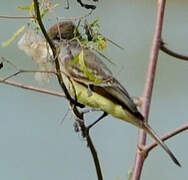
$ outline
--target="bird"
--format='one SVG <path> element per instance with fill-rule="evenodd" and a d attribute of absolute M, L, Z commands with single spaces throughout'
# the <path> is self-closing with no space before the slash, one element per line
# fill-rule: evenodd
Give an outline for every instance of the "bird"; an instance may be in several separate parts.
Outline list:
<path fill-rule="evenodd" d="M 99 109 L 105 113 L 98 119 L 101 119 L 107 115 L 111 115 L 116 118 L 127 122 L 143 130 L 151 136 L 156 142 L 159 145 L 163 148 L 173 161 L 176 165 L 181 166 L 181 165 L 175 156 L 164 142 L 160 138 L 145 120 L 143 116 L 139 111 L 136 105 L 131 97 L 127 91 L 121 83 L 115 78 L 113 74 L 110 70 L 101 59 L 98 55 L 90 49 L 86 47 L 82 47 L 79 42 L 75 37 L 75 31 L 76 25 L 71 21 L 64 21 L 56 24 L 49 28 L 47 32 L 50 38 L 53 42 L 59 51 L 58 57 L 60 62 L 60 69 L 62 73 L 63 81 L 65 85 L 67 90 L 72 98 L 85 106 Z M 78 31 L 77 36 L 81 41 L 82 37 Z M 47 55 L 46 56 L 46 61 L 50 62 L 49 61 Z M 29 54 L 35 59 L 34 55 Z M 43 41 L 45 42 L 45 38 Z M 26 52 L 26 50 L 22 49 Z"/>

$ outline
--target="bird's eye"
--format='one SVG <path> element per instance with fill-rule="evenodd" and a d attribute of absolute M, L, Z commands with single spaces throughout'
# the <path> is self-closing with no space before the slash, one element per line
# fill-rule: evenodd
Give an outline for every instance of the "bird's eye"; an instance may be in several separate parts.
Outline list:
<path fill-rule="evenodd" d="M 60 41 L 60 35 L 58 34 L 52 38 L 54 39 L 52 40 L 56 40 Z"/>
<path fill-rule="evenodd" d="M 54 36 L 53 39 L 54 40 L 60 41 L 61 40 L 69 40 L 73 38 L 73 35 L 67 34 L 61 34 L 61 36 L 60 38 L 60 34 L 58 34 Z"/>

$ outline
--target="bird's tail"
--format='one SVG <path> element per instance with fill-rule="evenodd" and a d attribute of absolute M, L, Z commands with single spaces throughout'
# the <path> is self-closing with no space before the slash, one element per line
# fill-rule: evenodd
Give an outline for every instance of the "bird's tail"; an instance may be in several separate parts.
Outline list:
<path fill-rule="evenodd" d="M 167 153 L 175 164 L 181 167 L 181 165 L 178 160 L 177 160 L 175 156 L 170 150 L 168 147 L 160 138 L 155 132 L 148 124 L 144 124 L 144 125 L 143 129 L 153 138 L 155 139 L 156 143 L 162 147 Z"/>

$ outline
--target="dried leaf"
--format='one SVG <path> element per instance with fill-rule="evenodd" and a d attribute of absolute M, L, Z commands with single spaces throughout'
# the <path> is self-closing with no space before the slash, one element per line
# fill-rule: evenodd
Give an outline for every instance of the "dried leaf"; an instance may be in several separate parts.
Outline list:
<path fill-rule="evenodd" d="M 13 40 L 15 40 L 20 34 L 21 33 L 23 32 L 26 26 L 27 25 L 24 25 L 20 27 L 16 32 L 17 33 L 14 33 L 12 37 L 6 41 L 2 43 L 2 47 L 5 47 L 11 44 Z"/>

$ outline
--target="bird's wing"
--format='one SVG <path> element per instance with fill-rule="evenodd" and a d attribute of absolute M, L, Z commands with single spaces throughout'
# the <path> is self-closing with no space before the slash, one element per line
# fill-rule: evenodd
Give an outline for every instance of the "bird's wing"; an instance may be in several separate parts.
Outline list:
<path fill-rule="evenodd" d="M 74 61 L 69 59 L 71 58 L 67 55 L 65 56 L 61 56 L 63 59 L 61 61 L 64 67 L 67 74 L 71 76 L 75 80 L 81 82 L 86 85 L 94 84 L 97 85 L 104 85 L 113 77 L 112 73 L 100 59 L 100 58 L 95 55 L 94 53 L 89 50 L 85 49 L 83 52 L 83 55 L 84 63 L 79 61 L 73 64 L 70 62 Z M 81 49 L 77 48 L 75 49 L 71 49 L 71 51 L 74 57 L 78 55 L 81 51 Z M 64 54 L 65 54 L 65 52 L 61 53 Z"/>
<path fill-rule="evenodd" d="M 88 71 L 94 76 L 93 82 L 87 74 L 83 72 L 83 67 L 78 63 L 71 65 L 71 61 L 68 55 L 62 61 L 62 63 L 64 67 L 65 72 L 69 77 L 78 82 L 79 82 L 88 87 L 93 91 L 103 95 L 112 100 L 120 104 L 126 109 L 140 119 L 143 119 L 143 117 L 139 112 L 135 104 L 126 90 L 120 83 L 119 81 L 114 78 L 112 73 L 99 57 L 89 50 L 85 49 L 84 52 L 84 61 Z M 78 54 L 80 51 L 76 54 L 73 50 L 74 56 Z"/>

